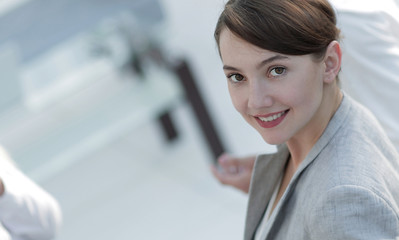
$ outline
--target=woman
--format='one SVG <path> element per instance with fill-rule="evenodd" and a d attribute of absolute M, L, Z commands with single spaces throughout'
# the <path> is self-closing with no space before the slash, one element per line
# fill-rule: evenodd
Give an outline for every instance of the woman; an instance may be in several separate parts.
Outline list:
<path fill-rule="evenodd" d="M 245 178 L 252 174 L 245 233 L 245 239 L 394 239 L 399 236 L 399 157 L 373 115 L 340 90 L 338 80 L 342 53 L 338 42 L 339 36 L 333 9 L 326 0 L 229 0 L 216 25 L 215 35 L 233 104 L 246 121 L 258 131 L 267 143 L 278 145 L 278 153 L 258 156 L 253 170 L 249 159 L 248 167 L 240 170 L 244 172 L 239 188 L 245 191 L 249 188 Z M 215 175 L 222 180 L 222 174 L 214 170 Z"/>

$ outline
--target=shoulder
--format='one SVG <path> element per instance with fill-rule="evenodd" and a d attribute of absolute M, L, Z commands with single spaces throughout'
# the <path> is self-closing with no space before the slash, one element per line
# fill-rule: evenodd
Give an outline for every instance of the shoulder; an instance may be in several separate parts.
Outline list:
<path fill-rule="evenodd" d="M 372 114 L 367 110 L 353 101 L 350 112 L 340 128 L 321 152 L 310 167 L 304 174 L 307 180 L 303 183 L 308 191 L 307 230 L 313 239 L 394 239 L 399 236 L 399 166 L 398 155 Z"/>
<path fill-rule="evenodd" d="M 345 158 L 356 159 L 361 159 L 364 161 L 380 161 L 380 159 L 386 159 L 397 162 L 399 160 L 399 156 L 395 149 L 395 148 L 375 116 L 371 111 L 345 94 L 345 99 L 350 107 L 349 113 L 346 116 L 345 121 L 341 124 L 340 128 L 332 138 L 326 149 L 328 151 L 333 151 L 337 154 L 332 155 L 332 157 L 349 160 Z"/>
<path fill-rule="evenodd" d="M 394 239 L 399 236 L 399 217 L 397 209 L 392 203 L 377 193 L 361 186 L 347 185 L 342 185 L 332 188 L 320 196 L 320 197 L 315 203 L 309 215 L 309 225 L 308 230 L 310 235 L 317 239 L 323 236 L 323 239 Z"/>
<path fill-rule="evenodd" d="M 374 116 L 365 108 L 353 101 L 350 112 L 341 127 L 323 150 L 319 154 L 313 165 L 306 174 L 311 179 L 319 179 L 318 191 L 324 192 L 333 189 L 341 189 L 341 186 L 358 186 L 361 188 L 368 189 L 380 196 L 384 196 L 399 205 L 399 155 Z"/>

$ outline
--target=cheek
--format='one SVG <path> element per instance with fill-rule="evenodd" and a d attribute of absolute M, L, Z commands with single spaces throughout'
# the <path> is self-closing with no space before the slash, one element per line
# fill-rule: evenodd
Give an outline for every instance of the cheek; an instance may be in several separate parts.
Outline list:
<path fill-rule="evenodd" d="M 244 89 L 240 89 L 234 86 L 231 86 L 229 83 L 229 92 L 232 103 L 236 110 L 241 113 L 245 113 L 246 112 L 247 104 L 247 98 L 245 93 L 246 92 L 242 90 Z"/>
<path fill-rule="evenodd" d="M 307 118 L 313 115 L 316 110 L 321 103 L 323 89 L 323 85 L 316 81 L 309 81 L 303 80 L 301 84 L 296 85 L 295 87 L 290 89 L 290 93 L 289 97 L 290 101 L 290 105 L 293 109 L 295 113 L 300 115 L 296 115 L 297 117 L 302 116 L 299 118 Z"/>
<path fill-rule="evenodd" d="M 297 81 L 293 81 L 291 85 L 287 87 L 285 93 L 290 99 L 292 104 L 299 106 L 304 104 L 308 104 L 318 99 L 323 90 L 323 85 L 322 80 L 318 78 L 317 74 L 302 74 L 300 79 L 299 77 Z"/>

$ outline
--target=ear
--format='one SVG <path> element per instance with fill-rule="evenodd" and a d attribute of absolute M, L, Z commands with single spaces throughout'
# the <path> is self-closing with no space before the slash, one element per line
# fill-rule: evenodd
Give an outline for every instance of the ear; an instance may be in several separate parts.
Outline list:
<path fill-rule="evenodd" d="M 336 41 L 333 41 L 328 45 L 324 59 L 325 68 L 324 77 L 324 82 L 328 84 L 334 82 L 339 72 L 341 67 L 341 63 L 342 55 L 340 44 Z"/>

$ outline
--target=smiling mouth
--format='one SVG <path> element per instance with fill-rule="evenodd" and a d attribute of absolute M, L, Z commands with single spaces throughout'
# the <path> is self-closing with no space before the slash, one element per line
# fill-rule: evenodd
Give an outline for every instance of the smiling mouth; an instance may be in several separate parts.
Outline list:
<path fill-rule="evenodd" d="M 277 113 L 273 115 L 266 117 L 262 117 L 258 116 L 257 118 L 263 122 L 271 122 L 284 116 L 289 110 L 285 110 L 285 111 Z"/>

